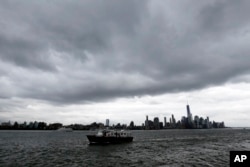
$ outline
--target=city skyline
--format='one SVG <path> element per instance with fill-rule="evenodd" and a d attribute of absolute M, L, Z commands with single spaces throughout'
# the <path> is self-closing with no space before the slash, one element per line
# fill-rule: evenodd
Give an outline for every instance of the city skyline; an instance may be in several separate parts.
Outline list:
<path fill-rule="evenodd" d="M 69 127 L 75 130 L 92 130 L 108 128 L 117 129 L 143 130 L 149 130 L 172 129 L 201 129 L 222 128 L 226 128 L 224 121 L 219 122 L 217 121 L 210 121 L 208 116 L 204 118 L 197 115 L 193 116 L 192 115 L 189 104 L 186 105 L 187 116 L 182 116 L 180 120 L 176 120 L 173 113 L 169 118 L 169 121 L 167 121 L 167 117 L 164 115 L 164 122 L 161 122 L 158 116 L 153 118 L 153 121 L 149 119 L 147 114 L 146 117 L 145 123 L 141 123 L 141 125 L 136 125 L 132 119 L 129 124 L 124 123 L 110 124 L 110 119 L 108 118 L 103 122 L 93 122 L 90 124 L 82 124 L 78 122 L 73 123 L 69 125 L 65 125 L 60 122 L 49 123 L 41 121 L 25 121 L 21 123 L 16 121 L 14 122 L 9 121 L 7 122 L 0 122 L 0 129 L 28 130 L 56 130 L 62 127 Z"/>
<path fill-rule="evenodd" d="M 206 118 L 201 117 L 197 115 L 193 116 L 192 115 L 189 104 L 187 104 L 186 107 L 187 114 L 186 116 L 182 116 L 179 120 L 175 118 L 173 113 L 169 118 L 168 122 L 166 116 L 164 116 L 164 122 L 157 116 L 154 117 L 153 121 L 149 119 L 148 115 L 146 115 L 146 118 L 145 123 L 137 124 L 134 123 L 134 120 L 131 120 L 129 124 L 123 122 L 119 122 L 115 125 L 110 123 L 110 119 L 108 118 L 103 122 L 97 122 L 95 121 L 90 124 L 87 124 L 87 126 L 94 124 L 100 124 L 100 127 L 104 128 L 105 127 L 116 127 L 117 125 L 121 125 L 125 128 L 130 127 L 130 128 L 137 127 L 141 127 L 140 129 L 150 130 L 155 129 L 208 129 L 213 127 L 214 128 L 224 128 L 226 127 L 224 121 L 219 122 L 217 121 L 210 121 L 208 116 L 206 116 Z M 9 127 L 13 126 L 17 128 L 21 126 L 22 128 L 27 127 L 30 129 L 39 127 L 39 124 L 42 124 L 42 126 L 46 126 L 47 125 L 59 128 L 63 126 L 70 126 L 77 125 L 84 126 L 86 125 L 79 123 L 81 122 L 76 122 L 69 125 L 62 124 L 61 122 L 57 122 L 49 123 L 42 121 L 23 121 L 25 122 L 11 121 L 10 120 L 7 122 L 0 122 L 0 126 L 5 127 Z"/>
<path fill-rule="evenodd" d="M 69 124 L 77 122 L 88 124 L 95 121 L 103 122 L 110 117 L 110 124 L 121 122 L 129 124 L 132 119 L 136 125 L 145 121 L 145 116 L 162 118 L 166 115 L 174 114 L 175 118 L 180 118 L 186 110 L 185 106 L 187 99 L 192 106 L 192 110 L 201 115 L 205 115 L 214 120 L 224 120 L 229 127 L 250 127 L 250 119 L 249 115 L 250 107 L 250 49 L 248 45 L 250 38 L 249 8 L 250 2 L 245 0 L 237 1 L 199 1 L 189 0 L 185 2 L 180 1 L 148 0 L 142 1 L 128 0 L 124 1 L 110 0 L 103 2 L 93 0 L 77 1 L 25 1 L 7 1 L 0 2 L 0 101 L 0 122 L 6 122 L 10 120 L 21 122 L 32 120 Z"/>
<path fill-rule="evenodd" d="M 161 122 L 159 118 L 160 117 L 154 117 L 153 122 L 151 119 L 150 121 L 147 115 L 146 117 L 145 124 L 142 126 L 145 126 L 145 130 L 158 129 L 201 129 L 220 128 L 224 128 L 226 127 L 224 121 L 219 122 L 212 120 L 214 121 L 210 121 L 208 116 L 206 116 L 206 118 L 201 117 L 197 115 L 193 116 L 190 110 L 190 107 L 188 103 L 186 106 L 187 115 L 186 116 L 182 116 L 180 120 L 176 119 L 173 113 L 169 118 L 169 121 L 167 121 L 167 117 L 164 117 L 164 122 Z"/>

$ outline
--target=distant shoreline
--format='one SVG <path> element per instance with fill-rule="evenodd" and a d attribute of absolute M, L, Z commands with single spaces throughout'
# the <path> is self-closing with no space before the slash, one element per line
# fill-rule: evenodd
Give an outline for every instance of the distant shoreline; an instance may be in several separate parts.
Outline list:
<path fill-rule="evenodd" d="M 158 130 L 156 131 L 172 130 L 208 130 L 225 129 L 249 129 L 250 131 L 250 127 L 225 127 L 223 128 L 217 128 L 201 129 L 203 128 L 198 129 L 192 128 L 194 129 L 190 128 L 174 128 L 158 129 L 146 129 L 148 130 L 144 129 L 128 129 L 126 130 L 135 131 L 154 131 Z M 0 131 L 57 131 L 57 129 L 0 129 Z M 100 129 L 93 129 L 95 130 L 87 129 L 73 129 L 73 131 L 95 131 Z M 119 129 L 113 129 L 116 130 L 121 130 Z"/>

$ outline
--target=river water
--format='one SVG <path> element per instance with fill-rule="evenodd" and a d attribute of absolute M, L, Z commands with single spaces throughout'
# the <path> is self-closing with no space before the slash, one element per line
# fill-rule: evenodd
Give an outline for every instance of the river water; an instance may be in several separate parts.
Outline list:
<path fill-rule="evenodd" d="M 173 166 L 203 166 L 223 166 L 221 167 L 229 166 L 229 151 L 238 150 L 245 151 L 250 151 L 250 129 L 214 129 L 192 130 L 183 130 L 177 129 L 175 130 L 162 130 L 140 131 L 132 131 L 135 140 L 131 143 L 112 145 L 89 145 L 85 135 L 94 133 L 90 131 L 58 132 L 52 131 L 0 131 L 0 166 L 36 166 L 40 167 L 59 166 L 79 167 L 84 166 L 108 166 L 112 167 L 123 166 L 149 166 L 160 166 L 164 167 Z"/>

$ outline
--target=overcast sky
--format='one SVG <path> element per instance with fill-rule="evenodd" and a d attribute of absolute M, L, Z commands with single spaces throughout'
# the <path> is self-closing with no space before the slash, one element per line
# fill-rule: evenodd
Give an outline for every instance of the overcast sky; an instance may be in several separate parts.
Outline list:
<path fill-rule="evenodd" d="M 146 114 L 151 119 L 158 116 L 161 122 L 164 116 L 169 118 L 173 113 L 177 120 L 186 115 L 186 105 L 188 99 L 192 114 L 204 117 L 209 116 L 210 120 L 224 121 L 227 126 L 250 126 L 250 9 L 250 1 L 244 0 L 211 0 L 207 1 L 191 0 L 186 1 L 154 0 L 125 0 L 88 0 L 80 1 L 62 0 L 26 1 L 10 0 L 0 2 L 0 122 L 9 121 L 30 121 L 61 122 L 65 124 L 78 123 L 87 124 L 95 121 L 104 123 L 106 118 L 110 119 L 111 124 L 119 122 L 128 124 L 132 120 L 138 125 L 144 122 Z"/>

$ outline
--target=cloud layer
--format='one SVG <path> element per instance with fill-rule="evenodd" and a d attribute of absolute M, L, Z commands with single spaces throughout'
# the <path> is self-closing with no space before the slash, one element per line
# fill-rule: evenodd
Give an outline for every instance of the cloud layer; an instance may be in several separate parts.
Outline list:
<path fill-rule="evenodd" d="M 250 13 L 249 8 L 250 2 L 242 0 L 236 2 L 232 0 L 226 1 L 190 1 L 186 2 L 178 1 L 121 1 L 109 0 L 104 2 L 87 0 L 85 1 L 28 1 L 24 2 L 14 1 L 5 1 L 0 3 L 0 98 L 5 99 L 19 98 L 38 99 L 58 104 L 92 102 L 103 100 L 140 95 L 152 95 L 195 90 L 215 85 L 220 85 L 241 76 L 249 74 L 250 60 L 250 48 L 248 44 L 250 40 Z"/>

